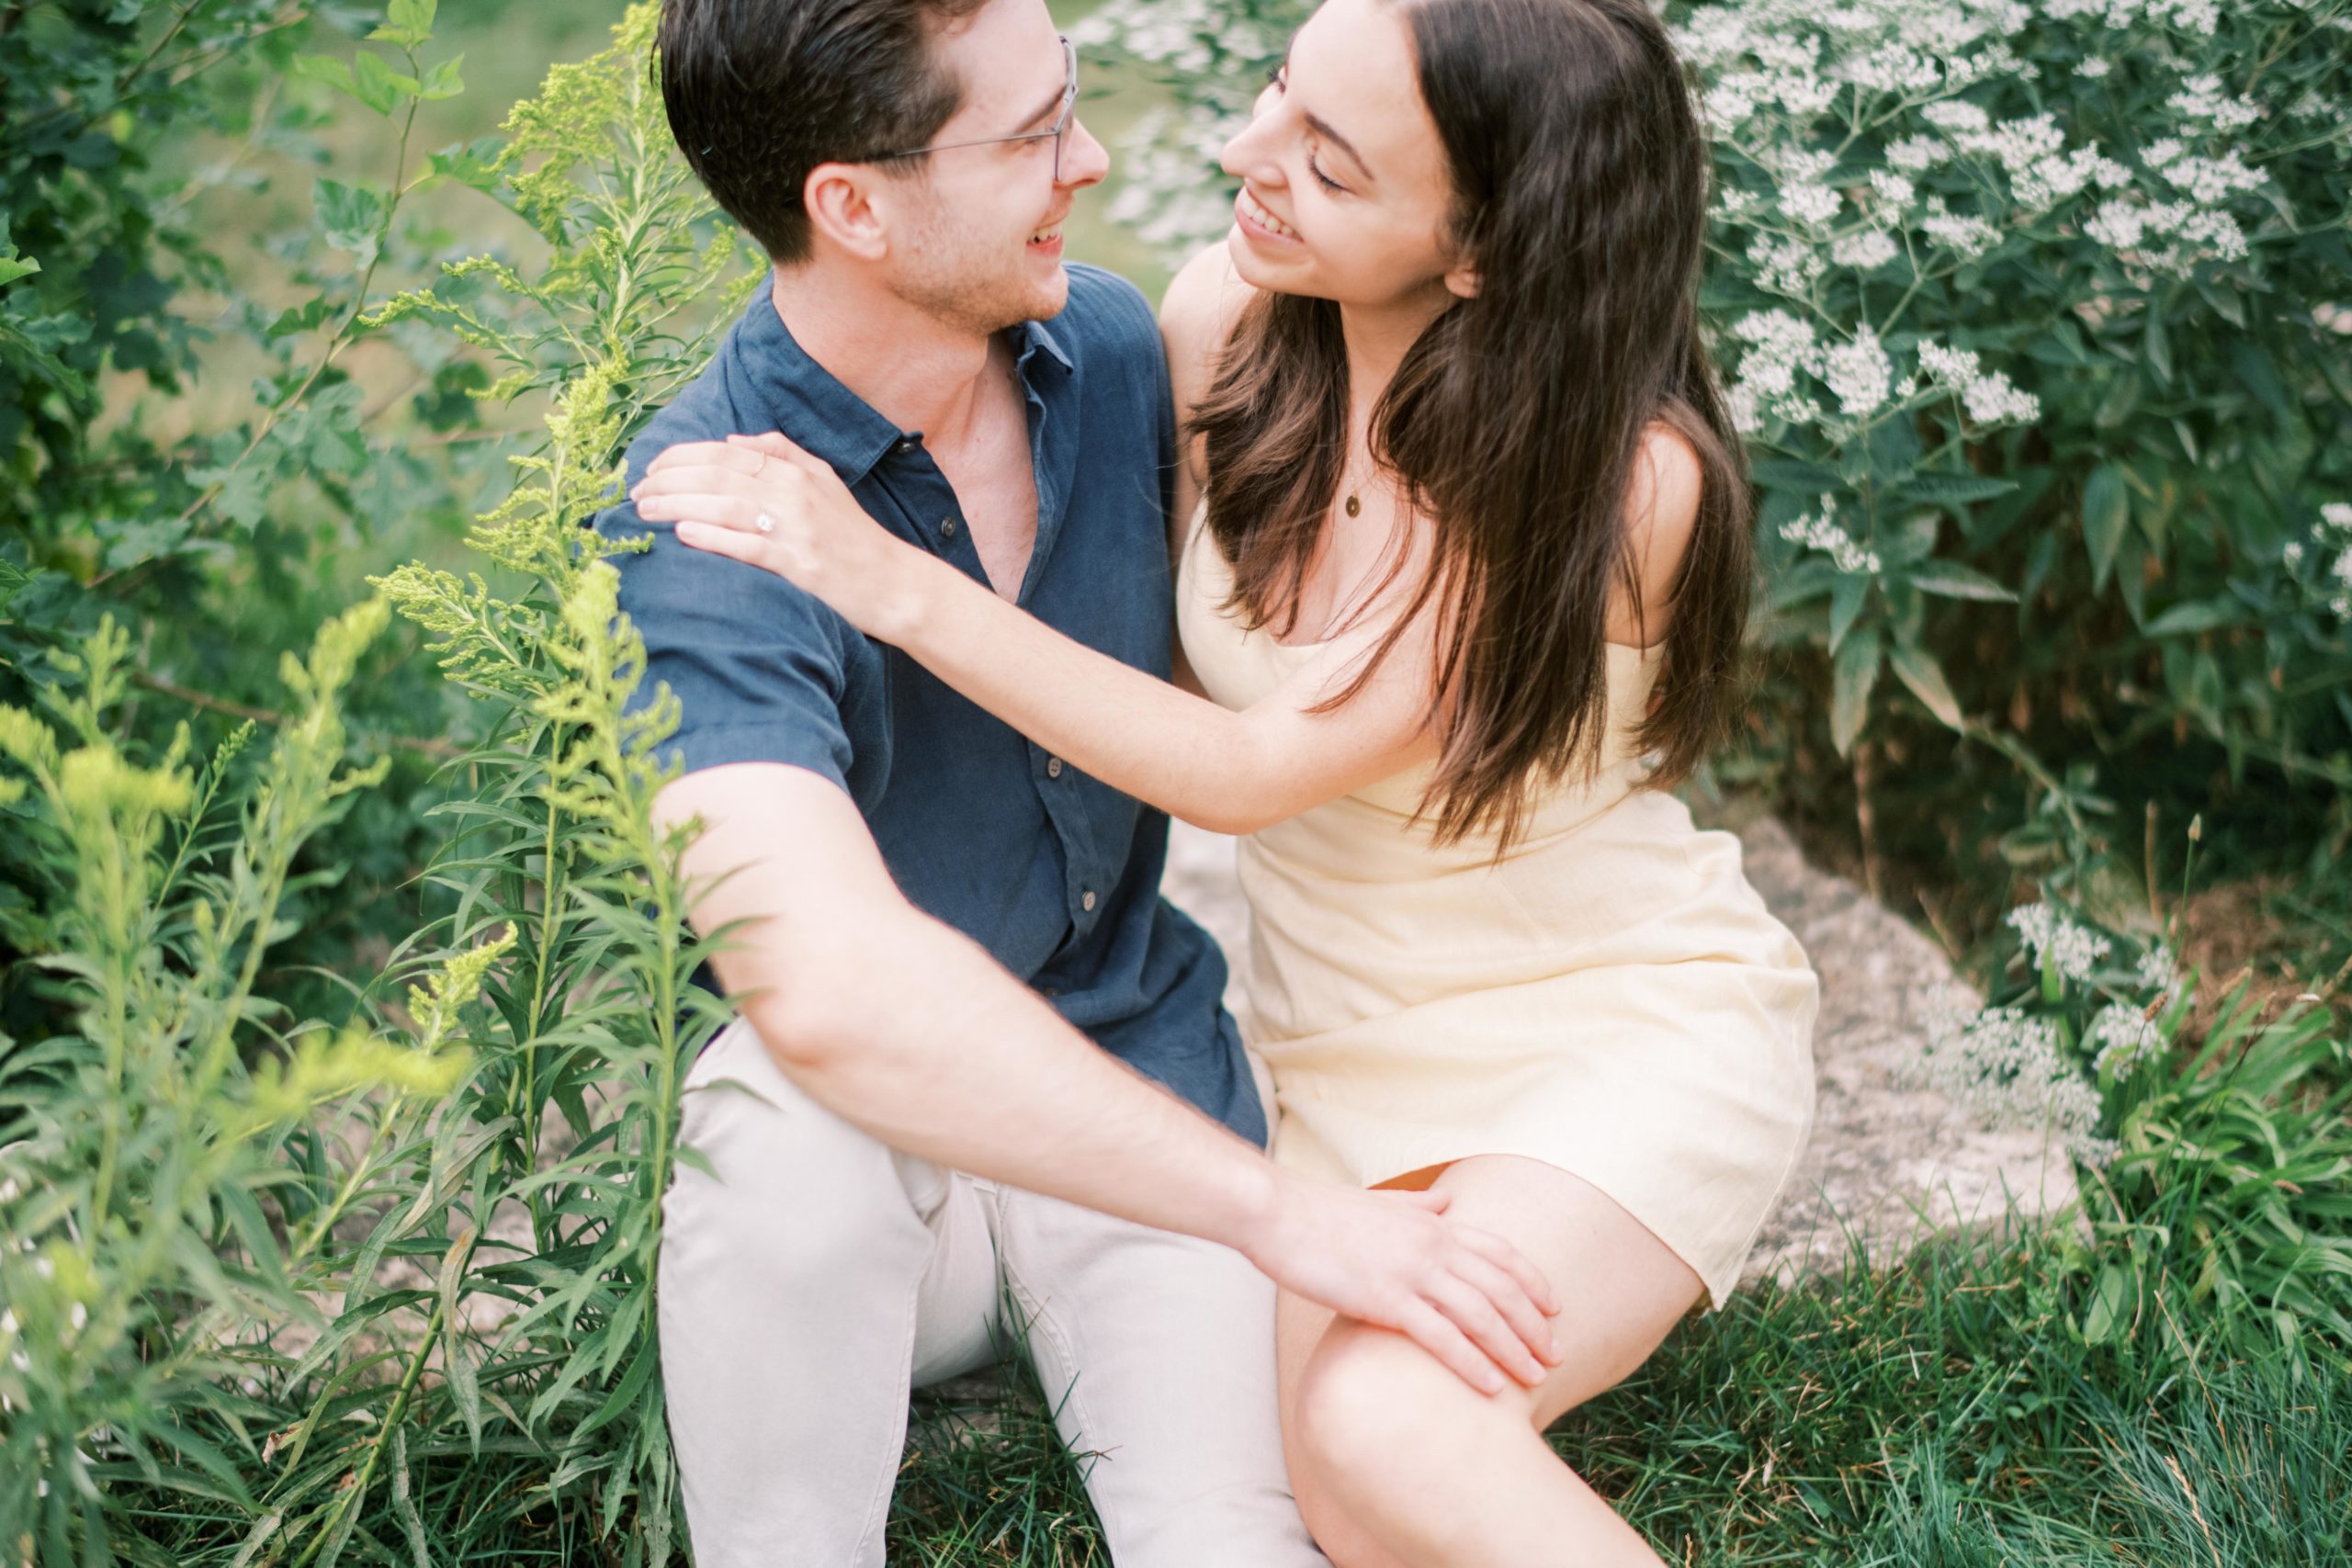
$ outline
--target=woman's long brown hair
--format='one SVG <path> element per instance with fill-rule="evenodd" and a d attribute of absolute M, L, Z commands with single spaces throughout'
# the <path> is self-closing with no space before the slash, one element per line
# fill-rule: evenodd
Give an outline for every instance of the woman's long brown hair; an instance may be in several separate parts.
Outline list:
<path fill-rule="evenodd" d="M 1449 158 L 1455 195 L 1453 237 L 1478 269 L 1479 292 L 1449 307 L 1414 343 L 1372 413 L 1372 453 L 1433 530 L 1429 572 L 1336 705 L 1352 696 L 1424 608 L 1441 615 L 1435 708 L 1441 751 L 1423 808 L 1442 842 L 1489 830 L 1508 848 L 1543 790 L 1598 767 L 1607 729 L 1606 612 L 1612 581 L 1641 596 L 1623 521 L 1631 468 L 1647 426 L 1663 421 L 1690 442 L 1704 468 L 1700 514 L 1675 582 L 1655 702 L 1635 739 L 1658 759 L 1645 784 L 1665 788 L 1686 777 L 1721 739 L 1735 707 L 1752 575 L 1749 497 L 1743 453 L 1702 348 L 1696 310 L 1709 161 L 1683 68 L 1646 0 L 1403 0 L 1417 51 L 1420 87 Z M 1341 478 L 1350 391 L 1339 308 L 1325 299 L 1268 293 L 1245 309 L 1192 426 L 1206 440 L 1208 526 L 1235 570 L 1232 605 L 1252 626 L 1295 626 L 1300 588 Z"/>

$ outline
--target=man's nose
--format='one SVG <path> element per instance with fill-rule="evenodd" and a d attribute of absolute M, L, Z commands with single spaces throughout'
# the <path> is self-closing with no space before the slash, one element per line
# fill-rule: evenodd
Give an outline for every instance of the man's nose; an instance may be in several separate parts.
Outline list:
<path fill-rule="evenodd" d="M 1067 141 L 1061 156 L 1059 184 L 1071 187 L 1081 187 L 1101 182 L 1108 174 L 1110 164 L 1108 151 L 1089 130 L 1082 120 L 1073 118 L 1067 134 Z"/>

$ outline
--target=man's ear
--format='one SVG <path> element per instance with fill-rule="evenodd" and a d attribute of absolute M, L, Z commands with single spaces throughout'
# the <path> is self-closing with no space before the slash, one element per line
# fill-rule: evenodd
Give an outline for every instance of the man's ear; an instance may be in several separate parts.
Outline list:
<path fill-rule="evenodd" d="M 826 162 L 810 170 L 803 186 L 803 204 L 813 227 L 835 246 L 861 259 L 879 259 L 888 250 L 887 226 L 873 199 L 879 174 L 869 165 Z"/>

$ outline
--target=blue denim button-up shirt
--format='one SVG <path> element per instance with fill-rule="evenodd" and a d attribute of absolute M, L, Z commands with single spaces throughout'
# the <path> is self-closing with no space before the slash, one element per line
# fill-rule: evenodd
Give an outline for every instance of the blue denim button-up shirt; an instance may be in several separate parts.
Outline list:
<path fill-rule="evenodd" d="M 639 701 L 664 683 L 680 698 L 683 724 L 670 745 L 688 771 L 743 761 L 796 764 L 836 783 L 859 807 L 898 885 L 914 905 L 969 935 L 1100 1045 L 1262 1147 L 1268 1132 L 1234 1022 L 1220 1005 L 1227 966 L 1211 939 L 1159 897 L 1168 818 L 1056 759 L 951 690 L 902 653 L 866 638 L 818 600 L 770 572 L 677 543 L 668 524 L 646 524 L 626 502 L 596 519 L 608 538 L 652 534 L 648 553 L 619 555 L 620 604 L 646 642 L 648 669 Z M 1050 323 L 1013 328 L 1039 505 L 1036 540 L 1018 602 L 1047 626 L 1162 678 L 1170 672 L 1172 603 L 1165 527 L 1176 457 L 1170 389 L 1155 320 L 1134 288 L 1113 275 L 1073 264 L 1068 308 Z M 658 452 L 678 443 L 776 430 L 828 462 L 880 525 L 986 581 L 956 493 L 922 445 L 846 389 L 792 340 L 763 286 L 709 365 L 630 445 L 626 467 L 632 485 Z"/>

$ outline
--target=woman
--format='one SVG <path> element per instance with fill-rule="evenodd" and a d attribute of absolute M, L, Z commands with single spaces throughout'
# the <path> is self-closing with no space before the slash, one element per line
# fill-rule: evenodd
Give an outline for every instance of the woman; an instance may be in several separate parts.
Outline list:
<path fill-rule="evenodd" d="M 1446 1191 L 1453 1215 L 1509 1237 L 1553 1282 L 1560 1364 L 1475 1389 L 1411 1341 L 1285 1296 L 1278 1325 L 1285 1438 L 1301 1513 L 1340 1568 L 1405 1563 L 1657 1563 L 1644 1540 L 1548 1450 L 1542 1430 L 1637 1367 L 1702 1296 L 1720 1306 L 1810 1130 L 1815 981 L 1799 947 L 1742 879 L 1736 840 L 1697 830 L 1671 794 L 1726 727 L 1750 574 L 1744 470 L 1694 321 L 1707 160 L 1678 61 L 1645 0 L 1331 0 L 1310 19 L 1223 162 L 1242 182 L 1235 231 L 1171 285 L 1162 316 L 1179 407 L 1192 411 L 1177 524 L 1180 678 L 1170 686 L 1063 639 L 953 567 L 875 526 L 823 467 L 763 436 L 808 477 L 771 532 L 695 496 L 690 448 L 656 461 L 636 495 L 641 516 L 680 519 L 680 538 L 781 571 L 1071 763 L 1182 818 L 1236 834 L 1254 924 L 1249 1026 L 1276 1080 L 1279 1160 L 1343 1180 Z"/>

